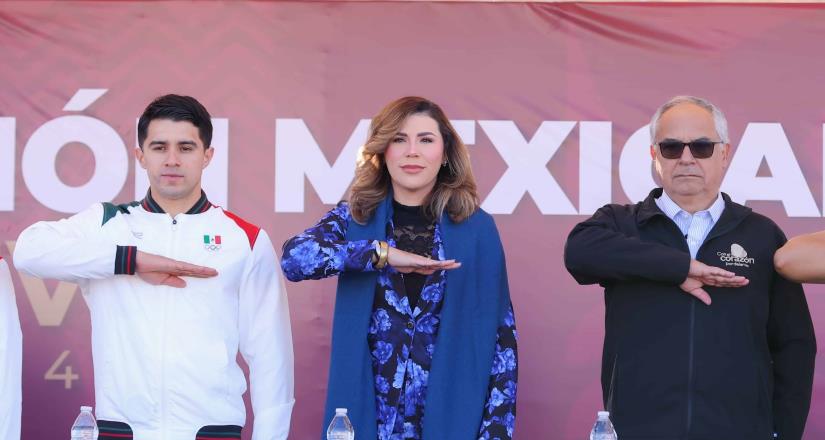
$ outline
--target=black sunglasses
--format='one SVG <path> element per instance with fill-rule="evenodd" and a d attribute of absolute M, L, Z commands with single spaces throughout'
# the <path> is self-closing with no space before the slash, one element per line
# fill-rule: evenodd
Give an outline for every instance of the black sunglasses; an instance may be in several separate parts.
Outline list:
<path fill-rule="evenodd" d="M 688 142 L 684 142 L 676 140 L 666 140 L 658 143 L 660 154 L 667 159 L 677 159 L 681 157 L 685 146 L 689 147 L 691 155 L 697 159 L 704 159 L 712 156 L 716 144 L 723 144 L 724 142 L 701 139 Z"/>

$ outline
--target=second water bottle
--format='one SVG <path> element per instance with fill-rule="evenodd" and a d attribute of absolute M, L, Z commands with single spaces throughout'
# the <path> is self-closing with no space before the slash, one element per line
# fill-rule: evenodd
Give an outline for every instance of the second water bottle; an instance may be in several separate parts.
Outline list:
<path fill-rule="evenodd" d="M 95 418 L 92 413 L 92 407 L 82 405 L 80 414 L 77 416 L 71 429 L 71 440 L 97 440 L 99 433 Z"/>
<path fill-rule="evenodd" d="M 354 429 L 347 415 L 347 408 L 336 408 L 335 415 L 330 424 L 327 431 L 327 440 L 354 440 Z"/>
<path fill-rule="evenodd" d="M 618 440 L 617 434 L 610 420 L 608 411 L 599 411 L 597 414 L 597 420 L 590 434 L 590 440 Z"/>

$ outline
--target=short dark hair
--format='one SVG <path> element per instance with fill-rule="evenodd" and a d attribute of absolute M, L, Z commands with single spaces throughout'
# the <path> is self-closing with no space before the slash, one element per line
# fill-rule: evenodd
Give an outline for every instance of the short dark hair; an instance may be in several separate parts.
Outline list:
<path fill-rule="evenodd" d="M 168 94 L 157 98 L 148 105 L 139 119 L 137 131 L 139 148 L 142 148 L 143 144 L 147 137 L 148 126 L 152 120 L 161 119 L 176 121 L 188 121 L 198 128 L 200 138 L 206 148 L 210 148 L 213 128 L 210 115 L 204 106 L 193 97 L 173 94 Z"/>

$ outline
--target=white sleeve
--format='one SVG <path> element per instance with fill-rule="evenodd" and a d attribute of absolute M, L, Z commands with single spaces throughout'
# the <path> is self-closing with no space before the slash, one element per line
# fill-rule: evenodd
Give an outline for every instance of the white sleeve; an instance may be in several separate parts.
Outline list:
<path fill-rule="evenodd" d="M 254 420 L 252 440 L 286 440 L 288 435 L 292 410 L 294 403 L 294 359 L 288 302 L 285 288 L 271 241 L 265 231 L 261 230 L 253 247 L 251 260 L 247 265 L 241 285 L 240 297 L 240 351 L 249 367 L 251 397 Z"/>
<path fill-rule="evenodd" d="M 76 282 L 85 279 L 100 279 L 112 277 L 114 273 L 117 246 L 106 238 L 102 231 L 103 205 L 98 203 L 85 210 L 70 217 L 56 221 L 40 221 L 26 228 L 20 235 L 16 243 L 13 257 L 16 268 L 35 277 L 55 279 Z"/>
<path fill-rule="evenodd" d="M 0 439 L 19 440 L 21 429 L 21 397 L 22 363 L 22 337 L 17 310 L 13 286 L 8 267 L 5 260 L 0 259 L 0 397 Z"/>

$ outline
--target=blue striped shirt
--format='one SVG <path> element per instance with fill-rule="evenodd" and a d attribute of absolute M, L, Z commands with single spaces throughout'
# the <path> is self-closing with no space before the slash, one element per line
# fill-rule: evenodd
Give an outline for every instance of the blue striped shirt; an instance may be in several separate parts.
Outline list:
<path fill-rule="evenodd" d="M 708 234 L 721 216 L 725 206 L 723 198 L 719 195 L 708 209 L 691 214 L 685 211 L 669 197 L 664 190 L 661 196 L 655 200 L 657 205 L 665 214 L 669 218 L 676 224 L 686 239 L 690 252 L 692 258 L 695 259 L 698 251 Z"/>

